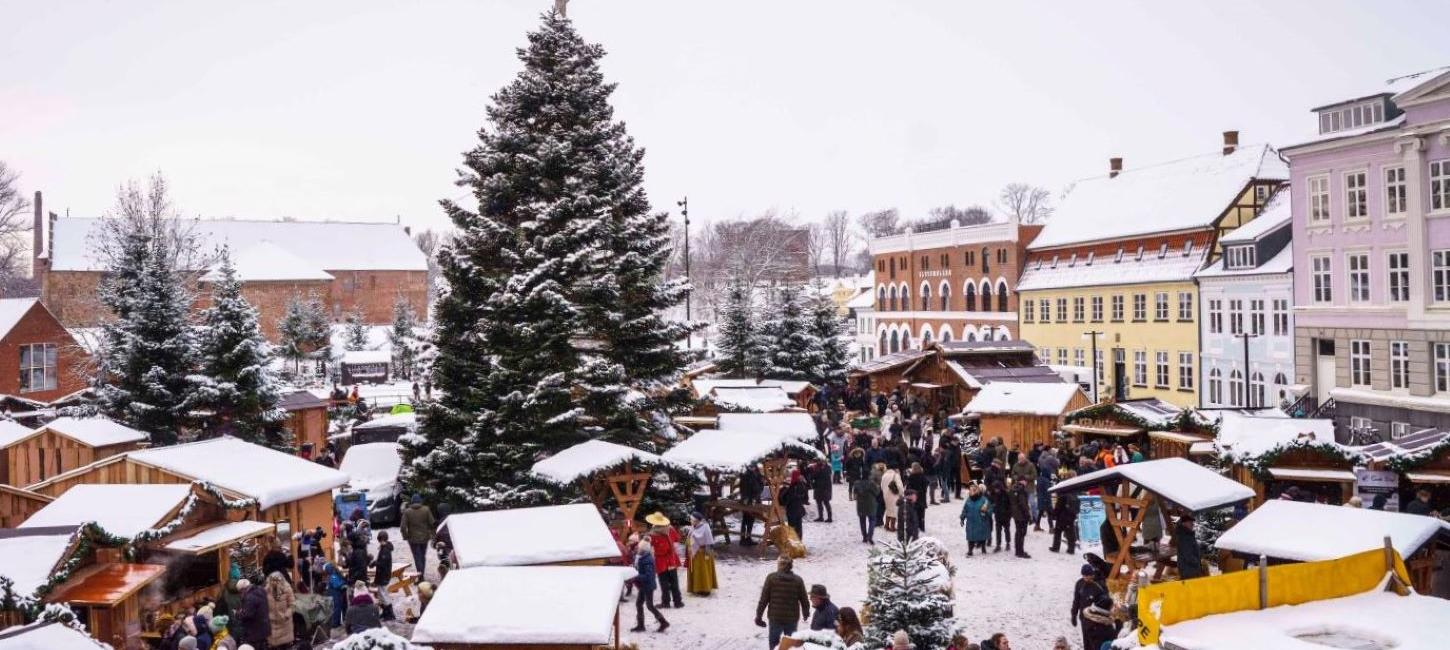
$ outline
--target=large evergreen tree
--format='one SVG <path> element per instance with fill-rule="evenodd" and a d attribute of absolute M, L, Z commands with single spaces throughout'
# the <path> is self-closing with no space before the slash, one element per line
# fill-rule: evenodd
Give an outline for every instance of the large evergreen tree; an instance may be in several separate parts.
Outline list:
<path fill-rule="evenodd" d="M 243 298 L 239 281 L 228 250 L 223 247 L 218 265 L 212 272 L 211 305 L 201 313 L 201 323 L 198 329 L 197 370 L 192 379 L 195 389 L 189 404 L 193 412 L 204 413 L 203 426 L 208 431 L 229 433 L 245 440 L 290 453 L 293 447 L 282 431 L 286 413 L 278 407 L 280 392 L 270 369 L 270 349 L 257 324 L 257 310 Z"/>
<path fill-rule="evenodd" d="M 813 333 L 810 319 L 802 302 L 799 287 L 787 286 L 779 290 L 777 303 L 773 307 L 776 317 L 766 322 L 762 337 L 766 346 L 764 372 L 767 377 L 775 379 L 812 379 L 812 374 L 821 364 L 822 350 Z"/>
<path fill-rule="evenodd" d="M 743 283 L 735 282 L 730 285 L 726 302 L 721 311 L 718 336 L 715 342 L 716 369 L 725 376 L 739 378 L 757 376 L 760 370 L 760 339 L 755 318 L 751 289 Z"/>
<path fill-rule="evenodd" d="M 289 300 L 283 315 L 278 321 L 279 341 L 279 350 L 283 358 L 293 361 L 295 372 L 300 372 L 301 362 L 314 352 L 327 349 L 330 345 L 330 325 L 327 321 L 325 311 L 320 301 L 314 296 L 304 297 L 295 293 Z"/>
<path fill-rule="evenodd" d="M 847 343 L 843 338 L 845 331 L 845 324 L 834 301 L 826 293 L 820 293 L 811 301 L 809 309 L 810 326 L 809 331 L 818 351 L 815 357 L 817 364 L 808 370 L 808 379 L 818 385 L 823 385 L 844 382 L 850 360 L 850 351 Z"/>
<path fill-rule="evenodd" d="M 946 649 L 956 628 L 953 618 L 953 602 L 950 593 L 953 570 L 947 561 L 945 547 L 934 538 L 924 537 L 906 544 L 891 539 L 873 548 L 868 558 L 868 592 L 865 606 L 871 613 L 865 636 L 877 646 L 890 646 L 893 634 L 899 630 L 906 631 L 915 649 Z"/>

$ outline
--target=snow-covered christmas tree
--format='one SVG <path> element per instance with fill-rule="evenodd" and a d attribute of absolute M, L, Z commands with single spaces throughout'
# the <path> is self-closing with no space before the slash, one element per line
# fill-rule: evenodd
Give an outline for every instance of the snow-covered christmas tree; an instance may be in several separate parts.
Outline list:
<path fill-rule="evenodd" d="M 798 287 L 786 286 L 780 289 L 776 303 L 772 307 L 775 312 L 775 318 L 768 320 L 761 335 L 765 349 L 765 375 L 774 379 L 811 379 L 814 370 L 822 366 L 822 347 L 816 339 Z"/>
<path fill-rule="evenodd" d="M 259 329 L 256 309 L 245 300 L 228 249 L 222 248 L 218 264 L 208 278 L 211 284 L 211 305 L 202 312 L 198 329 L 197 368 L 191 379 L 195 391 L 190 395 L 189 407 L 192 412 L 207 413 L 201 425 L 209 433 L 226 433 L 251 442 L 287 452 L 293 451 L 283 429 L 286 413 L 277 406 L 281 396 L 271 369 L 270 347 Z"/>
<path fill-rule="evenodd" d="M 868 559 L 868 591 L 866 608 L 870 616 L 865 636 L 877 647 L 890 647 L 892 635 L 899 630 L 905 630 L 917 650 L 944 650 L 956 629 L 953 619 L 953 600 L 951 594 L 952 569 L 946 560 L 942 544 L 934 538 L 923 537 L 906 545 L 891 539 L 875 546 Z"/>
<path fill-rule="evenodd" d="M 400 295 L 395 301 L 393 311 L 393 322 L 388 334 L 394 375 L 401 378 L 413 377 L 415 373 L 424 348 L 427 344 L 416 334 L 417 318 L 410 303 Z"/>
<path fill-rule="evenodd" d="M 416 644 L 384 628 L 375 628 L 362 631 L 347 637 L 333 646 L 331 650 L 431 650 L 428 646 Z"/>
<path fill-rule="evenodd" d="M 293 372 L 300 372 L 301 362 L 313 353 L 326 350 L 330 345 L 330 328 L 322 303 L 314 296 L 293 295 L 287 304 L 283 315 L 278 323 L 279 339 L 279 352 L 284 358 L 293 362 Z"/>
<path fill-rule="evenodd" d="M 715 357 L 717 370 L 725 376 L 739 378 L 758 375 L 761 361 L 758 335 L 751 288 L 741 282 L 733 282 L 729 288 L 726 302 L 722 308 L 718 328 L 719 334 L 715 343 Z"/>
<path fill-rule="evenodd" d="M 816 356 L 817 364 L 809 370 L 808 379 L 818 385 L 844 382 L 850 360 L 850 353 L 848 344 L 843 338 L 846 326 L 838 311 L 838 307 L 828 294 L 818 293 L 809 303 L 810 335 L 820 350 Z"/>
<path fill-rule="evenodd" d="M 355 310 L 346 314 L 343 344 L 346 351 L 360 351 L 368 348 L 368 329 L 360 312 Z"/>

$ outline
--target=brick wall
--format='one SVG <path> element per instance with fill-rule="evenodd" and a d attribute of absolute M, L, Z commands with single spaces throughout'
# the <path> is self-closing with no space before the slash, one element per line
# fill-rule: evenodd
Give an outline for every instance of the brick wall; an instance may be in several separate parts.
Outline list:
<path fill-rule="evenodd" d="M 0 393 L 48 402 L 80 390 L 86 386 L 90 370 L 90 359 L 59 322 L 41 305 L 35 305 L 0 342 Z M 19 379 L 20 345 L 36 343 L 54 343 L 58 346 L 57 388 L 52 390 L 21 393 Z"/>

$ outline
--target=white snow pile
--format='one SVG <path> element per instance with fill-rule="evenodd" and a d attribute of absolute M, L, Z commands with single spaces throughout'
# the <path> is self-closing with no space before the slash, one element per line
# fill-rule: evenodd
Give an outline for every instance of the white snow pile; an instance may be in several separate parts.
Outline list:
<path fill-rule="evenodd" d="M 341 363 L 346 364 L 366 364 L 391 363 L 392 359 L 391 352 L 387 350 L 347 350 L 341 356 Z"/>
<path fill-rule="evenodd" d="M 0 631 L 0 650 L 111 650 L 112 646 L 99 642 L 86 634 L 59 622 L 37 622 L 24 626 L 16 626 Z"/>
<path fill-rule="evenodd" d="M 1227 460 L 1238 462 L 1259 457 L 1277 448 L 1302 445 L 1324 446 L 1330 448 L 1343 448 L 1335 441 L 1333 420 L 1292 418 L 1277 409 L 1266 409 L 1258 411 L 1220 411 L 1219 429 L 1216 441 L 1221 454 Z"/>
<path fill-rule="evenodd" d="M 5 419 L 0 421 L 0 448 L 7 447 L 28 437 L 35 431 L 12 420 Z"/>
<path fill-rule="evenodd" d="M 427 646 L 416 644 L 396 634 L 385 628 L 373 628 L 356 633 L 331 646 L 331 650 L 432 650 Z"/>
<path fill-rule="evenodd" d="M 190 536 L 170 542 L 166 546 L 166 550 L 198 552 L 237 540 L 255 537 L 275 529 L 275 524 L 253 521 L 238 521 L 225 523 L 207 529 Z"/>
<path fill-rule="evenodd" d="M 1227 506 L 1253 498 L 1255 494 L 1252 489 L 1184 458 L 1165 458 L 1136 463 L 1125 464 L 1086 474 L 1060 482 L 1050 490 L 1055 493 L 1067 493 L 1078 492 L 1110 482 L 1125 479 L 1183 508 L 1196 512 Z"/>
<path fill-rule="evenodd" d="M 13 592 L 18 596 L 29 597 L 44 585 L 68 548 L 77 528 L 67 526 L 63 529 L 58 528 L 26 531 L 21 534 L 11 534 L 0 538 L 0 575 L 11 580 Z"/>
<path fill-rule="evenodd" d="M 709 399 L 719 405 L 743 409 L 754 412 L 769 413 L 793 408 L 797 405 L 780 386 L 757 386 L 755 387 L 721 387 L 713 389 L 709 395 Z"/>
<path fill-rule="evenodd" d="M 598 510 L 591 504 L 576 504 L 454 514 L 445 519 L 438 527 L 449 531 L 458 565 L 462 567 L 536 565 L 613 558 L 620 556 L 619 546 Z"/>
<path fill-rule="evenodd" d="M 742 471 L 748 466 L 785 451 L 820 456 L 820 452 L 807 444 L 770 433 L 731 432 L 705 428 L 664 453 L 662 457 L 667 460 L 700 469 L 731 472 Z"/>
<path fill-rule="evenodd" d="M 813 441 L 817 436 L 817 430 L 812 415 L 804 412 L 790 412 L 788 413 L 721 413 L 718 417 L 718 430 L 730 432 L 761 433 L 775 435 L 801 441 Z"/>
<path fill-rule="evenodd" d="M 61 417 L 41 427 L 74 439 L 92 447 L 102 447 L 112 445 L 143 441 L 149 438 L 145 433 L 125 426 L 109 419 L 101 417 L 78 418 L 74 417 Z"/>
<path fill-rule="evenodd" d="M 256 500 L 262 510 L 324 492 L 346 485 L 349 477 L 341 472 L 295 456 L 230 437 L 225 436 L 209 440 L 166 447 L 128 452 L 128 457 L 140 463 L 157 467 L 190 479 L 207 481 L 221 488 Z"/>
<path fill-rule="evenodd" d="M 1272 500 L 1266 502 L 1220 536 L 1215 544 L 1219 548 L 1254 556 L 1264 555 L 1272 558 L 1307 562 L 1332 559 L 1382 547 L 1386 536 L 1391 538 L 1392 544 L 1402 557 L 1408 557 L 1437 535 L 1450 536 L 1450 524 L 1433 517 L 1350 507 L 1282 500 Z"/>
<path fill-rule="evenodd" d="M 391 442 L 379 442 L 356 445 L 349 447 L 338 469 L 349 477 L 347 485 L 352 490 L 375 490 L 397 482 L 402 463 L 398 444 Z"/>
<path fill-rule="evenodd" d="M 1002 414 L 1020 414 L 1042 416 L 1056 416 L 1064 414 L 1072 399 L 1081 392 L 1077 384 L 1067 383 L 1036 383 L 992 382 L 983 387 L 966 406 L 964 412 L 969 413 L 993 415 Z"/>
<path fill-rule="evenodd" d="M 412 634 L 413 642 L 447 644 L 555 644 L 606 645 L 612 643 L 615 618 L 625 580 L 633 576 L 633 570 L 621 567 L 475 567 L 450 571 L 415 627 Z"/>
<path fill-rule="evenodd" d="M 600 440 L 589 440 L 570 447 L 534 464 L 530 472 L 536 476 L 557 485 L 569 485 L 602 471 L 626 464 L 652 466 L 667 463 L 660 456 L 622 445 Z"/>
<path fill-rule="evenodd" d="M 108 533 L 129 538 L 163 523 L 163 519 L 182 504 L 191 492 L 191 484 L 150 485 L 146 484 L 80 484 L 71 488 L 22 523 L 19 528 L 31 528 L 57 526 L 76 526 L 88 522 L 95 522 Z"/>

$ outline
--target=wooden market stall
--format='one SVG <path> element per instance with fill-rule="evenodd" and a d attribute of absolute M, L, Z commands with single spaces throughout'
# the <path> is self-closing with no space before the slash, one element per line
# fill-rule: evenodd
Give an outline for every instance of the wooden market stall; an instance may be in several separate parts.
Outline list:
<path fill-rule="evenodd" d="M 621 556 L 619 543 L 593 504 L 574 504 L 451 514 L 438 527 L 439 534 L 447 534 L 452 543 L 452 564 L 459 568 L 486 566 L 574 565 L 583 566 L 602 565 Z"/>
<path fill-rule="evenodd" d="M 764 378 L 728 378 L 695 376 L 685 378 L 684 383 L 693 391 L 695 399 L 708 400 L 717 389 L 756 389 L 780 389 L 796 408 L 811 410 L 818 389 L 808 381 Z"/>
<path fill-rule="evenodd" d="M 577 567 L 531 566 L 527 567 L 472 567 L 448 572 L 412 632 L 411 641 L 440 650 L 593 650 L 620 647 L 620 604 L 625 582 L 634 572 L 624 567 Z"/>
<path fill-rule="evenodd" d="M 142 591 L 161 578 L 168 571 L 164 565 L 118 562 L 98 562 L 92 566 L 79 570 L 73 578 L 62 583 L 47 597 L 47 602 L 67 602 L 85 623 L 90 633 L 118 648 L 143 648 L 144 631 L 142 621 Z"/>
<path fill-rule="evenodd" d="M 351 350 L 343 353 L 340 362 L 341 384 L 350 385 L 362 383 L 388 383 L 392 360 L 391 353 L 384 350 Z"/>
<path fill-rule="evenodd" d="M 285 428 L 290 434 L 294 445 L 300 450 L 310 444 L 314 454 L 320 454 L 326 443 L 328 428 L 328 402 L 309 391 L 297 390 L 284 394 L 277 406 L 287 413 Z"/>
<path fill-rule="evenodd" d="M 1071 435 L 1074 444 L 1079 446 L 1095 440 L 1108 445 L 1120 445 L 1138 444 L 1147 458 L 1188 457 L 1188 448 L 1194 442 L 1212 440 L 1205 430 L 1183 431 L 1180 426 L 1184 409 L 1156 397 L 1132 400 L 1110 401 L 1088 406 L 1068 415 L 1068 424 L 1062 429 Z M 1160 435 L 1166 433 L 1178 435 Z"/>
<path fill-rule="evenodd" d="M 15 435 L 17 424 L 7 421 L 2 434 L 6 442 L 0 450 L 0 483 L 18 486 L 29 485 L 102 459 L 139 448 L 147 439 L 146 434 L 108 419 L 98 417 L 88 418 L 62 417 L 20 435 Z"/>
<path fill-rule="evenodd" d="M 928 356 L 919 363 L 912 364 L 902 372 L 902 381 L 908 390 L 922 394 L 933 412 L 939 409 L 956 412 L 969 405 L 983 387 L 994 382 L 1065 384 L 1059 374 L 1039 360 L 1032 345 L 1024 340 L 1008 341 L 957 341 L 932 343 L 925 348 Z"/>
<path fill-rule="evenodd" d="M 965 414 L 979 416 L 982 443 L 999 437 L 1011 448 L 1029 449 L 1034 443 L 1053 444 L 1054 433 L 1064 426 L 1066 414 L 1087 405 L 1088 399 L 1076 384 L 1062 383 L 1018 383 L 1003 381 L 995 381 L 982 387 L 965 409 Z"/>
<path fill-rule="evenodd" d="M 1066 496 L 1101 487 L 1107 522 L 1119 545 L 1119 551 L 1107 560 L 1112 563 L 1107 579 L 1110 591 L 1120 594 L 1139 569 L 1157 559 L 1162 567 L 1164 558 L 1135 554 L 1133 549 L 1144 519 L 1155 499 L 1166 518 L 1171 509 L 1196 514 L 1245 502 L 1255 497 L 1252 490 L 1211 470 L 1181 458 L 1169 458 L 1120 465 L 1062 481 L 1050 489 L 1052 493 Z"/>
<path fill-rule="evenodd" d="M 815 419 L 809 413 L 799 412 L 787 413 L 723 413 L 718 416 L 717 428 L 722 431 L 733 433 L 757 433 L 781 436 L 801 442 L 812 442 L 818 437 Z"/>
<path fill-rule="evenodd" d="M 6 485 L 0 483 L 0 528 L 12 528 L 17 527 L 24 521 L 51 502 L 53 498 L 27 490 Z"/>
<path fill-rule="evenodd" d="M 532 474 L 555 485 L 579 487 L 604 517 L 612 517 L 610 507 L 611 499 L 618 516 L 611 527 L 620 531 L 622 539 L 634 528 L 637 510 L 656 468 L 672 464 L 655 454 L 601 440 L 590 440 L 565 449 L 535 464 L 531 470 Z"/>
<path fill-rule="evenodd" d="M 769 495 L 778 494 L 788 475 L 789 458 L 823 458 L 818 450 L 790 436 L 764 432 L 702 430 L 664 453 L 661 457 L 668 461 L 693 468 L 703 474 L 708 490 L 708 498 L 701 509 L 714 528 L 729 543 L 729 531 L 725 518 L 730 512 L 750 513 L 765 526 L 765 539 L 774 542 L 775 530 L 784 523 L 784 514 L 778 502 L 771 500 L 760 503 L 745 503 L 740 498 L 737 480 L 740 474 L 753 465 L 760 468 Z"/>
<path fill-rule="evenodd" d="M 907 372 L 916 364 L 932 354 L 931 350 L 908 350 L 883 355 L 862 363 L 848 372 L 848 381 L 853 385 L 866 388 L 873 394 L 892 392 L 902 383 Z"/>
<path fill-rule="evenodd" d="M 1219 411 L 1217 445 L 1222 457 L 1230 463 L 1230 473 L 1234 479 L 1254 490 L 1256 495 L 1250 507 L 1256 507 L 1269 499 L 1277 498 L 1292 486 L 1304 493 L 1303 498 L 1312 498 L 1313 494 L 1323 494 L 1332 505 L 1342 504 L 1354 495 L 1356 477 L 1353 470 L 1363 459 L 1358 450 L 1335 442 L 1333 420 L 1290 418 L 1277 412 Z"/>
<path fill-rule="evenodd" d="M 1416 492 L 1423 489 L 1430 493 L 1429 507 L 1436 512 L 1450 511 L 1450 430 L 1425 429 L 1401 437 L 1360 448 L 1367 464 L 1366 469 L 1378 472 L 1392 472 L 1399 475 L 1397 495 L 1401 510 L 1416 497 Z"/>

